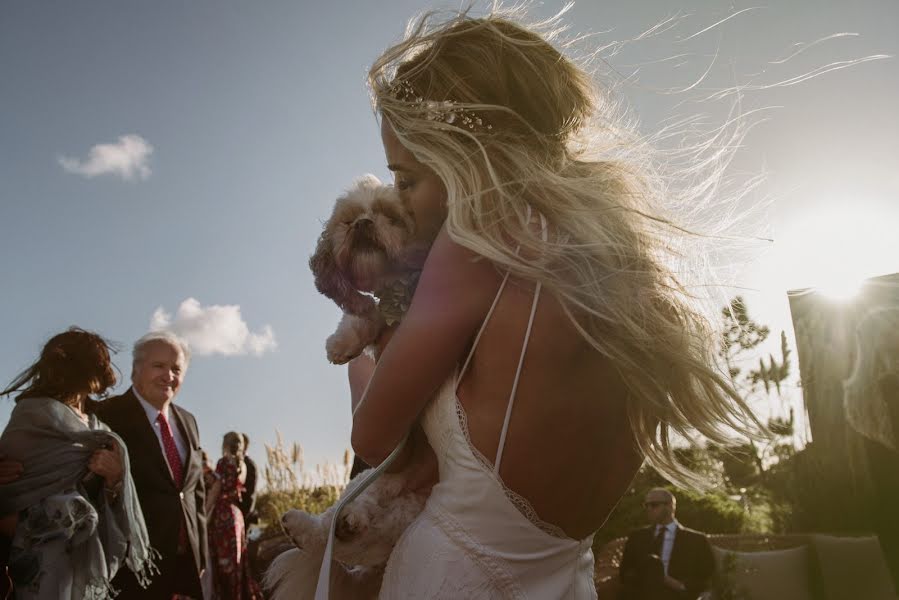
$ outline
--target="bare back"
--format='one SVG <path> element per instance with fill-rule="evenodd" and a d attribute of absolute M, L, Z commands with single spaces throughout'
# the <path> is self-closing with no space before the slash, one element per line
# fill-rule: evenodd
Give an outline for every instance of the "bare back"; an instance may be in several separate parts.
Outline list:
<path fill-rule="evenodd" d="M 634 444 L 626 409 L 626 389 L 611 364 L 583 340 L 554 297 L 544 290 L 540 296 L 514 400 L 499 475 L 507 487 L 528 500 L 541 520 L 558 527 L 572 538 L 581 539 L 598 529 L 624 493 L 642 462 Z M 509 279 L 477 344 L 472 361 L 460 384 L 457 396 L 466 413 L 471 444 L 491 462 L 497 453 L 499 439 L 521 353 L 535 290 L 535 284 Z M 495 276 L 498 289 L 501 276 Z"/>
<path fill-rule="evenodd" d="M 486 320 L 470 362 L 462 377 L 456 394 L 466 414 L 470 444 L 489 462 L 493 464 L 535 296 L 535 284 L 510 278 L 496 301 L 497 294 L 505 275 L 493 263 L 452 241 L 444 228 L 433 243 L 410 309 L 378 359 L 378 365 L 354 414 L 353 447 L 370 464 L 380 464 L 420 418 L 430 399 L 463 362 Z M 562 529 L 570 537 L 581 539 L 598 529 L 629 485 L 641 463 L 633 438 L 626 410 L 626 391 L 615 369 L 584 341 L 549 290 L 541 290 L 512 411 L 499 475 L 507 487 L 528 501 L 541 521 Z M 421 463 L 434 465 L 433 454 Z"/>

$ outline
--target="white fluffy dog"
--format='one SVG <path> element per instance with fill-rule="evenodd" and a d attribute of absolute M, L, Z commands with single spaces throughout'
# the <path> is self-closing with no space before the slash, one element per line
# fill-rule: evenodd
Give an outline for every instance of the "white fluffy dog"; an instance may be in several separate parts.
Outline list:
<path fill-rule="evenodd" d="M 397 322 L 407 309 L 430 244 L 415 240 L 414 219 L 392 187 L 382 184 L 375 176 L 367 175 L 357 181 L 347 193 L 338 199 L 332 215 L 326 224 L 310 263 L 318 290 L 335 301 L 345 312 L 336 331 L 325 343 L 330 362 L 342 364 L 357 356 L 375 341 L 384 328 Z M 377 598 L 385 563 L 400 535 L 421 511 L 428 495 L 405 490 L 406 477 L 401 473 L 382 475 L 345 508 L 337 520 L 330 585 L 331 598 Z M 283 515 L 281 525 L 296 547 L 278 556 L 267 571 L 264 581 L 265 588 L 273 591 L 273 600 L 300 600 L 313 598 L 329 532 L 337 504 L 319 516 L 293 509 Z M 341 497 L 351 494 L 372 471 L 359 473 L 348 485 Z"/>
<path fill-rule="evenodd" d="M 336 331 L 326 342 L 327 359 L 336 364 L 342 364 L 357 356 L 377 339 L 383 329 L 398 322 L 407 309 L 431 242 L 416 240 L 414 216 L 403 204 L 393 187 L 381 183 L 374 175 L 366 175 L 356 181 L 347 193 L 338 199 L 319 239 L 316 250 L 309 262 L 317 289 L 336 303 L 345 313 Z"/>
<path fill-rule="evenodd" d="M 400 474 L 383 474 L 357 498 L 346 507 L 337 520 L 330 583 L 331 598 L 361 599 L 377 597 L 385 565 L 394 546 L 402 533 L 421 511 L 428 495 L 404 491 L 405 477 Z M 296 547 L 278 556 L 266 572 L 264 586 L 273 591 L 272 600 L 313 600 L 330 527 L 336 511 L 336 504 L 320 515 L 314 515 L 295 509 L 283 514 L 282 526 Z M 349 483 L 342 496 L 350 493 L 370 474 L 370 470 L 361 473 Z"/>

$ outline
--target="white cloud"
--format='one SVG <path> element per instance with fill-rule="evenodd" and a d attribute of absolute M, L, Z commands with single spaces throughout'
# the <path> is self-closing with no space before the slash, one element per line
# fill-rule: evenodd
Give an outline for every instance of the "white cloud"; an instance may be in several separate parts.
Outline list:
<path fill-rule="evenodd" d="M 81 175 L 87 178 L 92 178 L 99 175 L 109 174 L 118 175 L 126 180 L 138 179 L 147 179 L 152 173 L 147 161 L 154 148 L 138 134 L 121 135 L 117 143 L 97 144 L 90 149 L 88 158 L 83 161 L 76 158 L 62 156 L 58 159 L 60 164 L 67 172 Z"/>
<path fill-rule="evenodd" d="M 251 354 L 258 356 L 268 351 L 275 349 L 277 345 L 272 327 L 265 325 L 256 333 L 251 332 L 241 316 L 239 305 L 212 305 L 204 307 L 195 298 L 188 298 L 181 303 L 174 317 L 159 306 L 151 317 L 150 330 L 166 329 L 172 331 L 186 340 L 189 344 L 193 353 L 199 355 L 219 354 L 226 355 L 236 355 Z"/>

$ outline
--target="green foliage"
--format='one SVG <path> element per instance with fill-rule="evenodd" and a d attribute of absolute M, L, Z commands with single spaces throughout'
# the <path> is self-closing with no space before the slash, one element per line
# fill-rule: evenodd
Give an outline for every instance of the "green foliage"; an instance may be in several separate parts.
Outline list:
<path fill-rule="evenodd" d="M 677 496 L 677 509 L 676 514 L 678 521 L 687 526 L 709 533 L 737 533 L 747 531 L 750 527 L 751 521 L 748 513 L 741 504 L 727 496 L 723 491 L 701 492 L 672 488 L 671 491 Z"/>
<path fill-rule="evenodd" d="M 296 442 L 287 447 L 280 433 L 276 430 L 276 442 L 272 445 L 266 444 L 267 463 L 264 470 L 265 490 L 258 492 L 256 505 L 261 527 L 280 531 L 280 516 L 288 510 L 296 508 L 315 514 L 321 513 L 336 501 L 345 486 L 351 463 L 349 451 L 345 452 L 343 468 L 332 465 L 316 466 L 315 472 L 307 472 L 304 463 L 302 447 Z"/>
<path fill-rule="evenodd" d="M 646 492 L 655 487 L 666 487 L 674 493 L 677 499 L 676 518 L 685 526 L 709 533 L 732 533 L 758 530 L 759 525 L 752 520 L 750 511 L 745 511 L 742 505 L 729 497 L 721 487 L 709 492 L 702 493 L 675 488 L 669 484 L 650 468 L 644 467 L 639 472 L 627 493 L 622 498 L 604 525 L 596 535 L 594 547 L 600 547 L 609 540 L 625 536 L 634 530 L 647 525 L 645 510 L 642 506 Z"/>
<path fill-rule="evenodd" d="M 257 498 L 256 508 L 260 518 L 260 525 L 264 528 L 272 526 L 279 528 L 281 515 L 290 509 L 297 508 L 313 514 L 321 513 L 333 504 L 338 498 L 342 489 L 336 486 L 326 485 L 314 488 L 298 488 L 291 490 L 267 490 L 261 493 Z"/>
<path fill-rule="evenodd" d="M 790 366 L 789 357 L 791 353 L 787 344 L 785 332 L 781 331 L 781 361 L 777 362 L 773 356 L 769 354 L 769 363 L 766 365 L 763 358 L 759 358 L 759 369 L 751 371 L 748 373 L 750 383 L 754 387 L 761 382 L 764 386 L 766 395 L 771 392 L 771 385 L 775 386 L 779 395 L 781 392 L 781 383 L 788 377 L 790 370 Z"/>
<path fill-rule="evenodd" d="M 783 391 L 782 384 L 789 378 L 791 371 L 790 351 L 785 332 L 781 331 L 780 358 L 769 355 L 766 363 L 765 357 L 758 357 L 758 368 L 745 370 L 743 365 L 749 361 L 759 345 L 766 340 L 770 332 L 769 328 L 752 320 L 743 297 L 736 296 L 721 313 L 724 324 L 719 354 L 727 365 L 733 387 L 748 404 L 756 400 L 771 401 L 771 395 L 774 391 L 780 398 Z M 791 456 L 792 438 L 794 431 L 794 414 L 791 408 L 788 417 L 773 417 L 766 423 L 772 438 L 759 446 L 752 442 L 728 449 L 712 449 L 716 456 L 722 462 L 729 485 L 735 488 L 748 487 L 766 479 L 769 466 Z"/>
<path fill-rule="evenodd" d="M 751 350 L 767 339 L 770 332 L 768 327 L 757 323 L 749 318 L 747 308 L 743 298 L 737 295 L 728 306 L 723 308 L 721 313 L 725 325 L 722 337 L 722 354 L 732 354 L 738 348 L 744 350 Z"/>
<path fill-rule="evenodd" d="M 723 329 L 719 353 L 727 366 L 733 385 L 747 399 L 758 392 L 760 384 L 764 388 L 765 394 L 770 394 L 773 386 L 780 393 L 782 384 L 790 375 L 790 352 L 785 332 L 781 331 L 781 356 L 779 361 L 773 355 L 769 355 L 767 364 L 763 356 L 758 358 L 758 368 L 747 370 L 744 374 L 744 369 L 740 364 L 746 361 L 746 355 L 751 353 L 768 338 L 770 332 L 769 328 L 756 322 L 750 318 L 746 304 L 742 297 L 736 296 L 728 306 L 722 309 Z"/>
<path fill-rule="evenodd" d="M 725 479 L 729 488 L 734 491 L 751 486 L 758 482 L 760 470 L 756 446 L 752 442 L 728 447 L 711 446 L 707 452 L 720 462 Z"/>
<path fill-rule="evenodd" d="M 719 457 L 704 447 L 692 445 L 675 449 L 675 456 L 678 462 L 703 478 L 709 487 L 723 489 L 727 483 L 726 473 Z"/>

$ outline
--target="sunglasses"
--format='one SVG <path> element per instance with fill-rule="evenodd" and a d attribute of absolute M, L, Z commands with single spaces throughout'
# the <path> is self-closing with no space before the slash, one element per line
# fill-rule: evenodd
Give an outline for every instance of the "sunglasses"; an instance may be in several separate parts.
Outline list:
<path fill-rule="evenodd" d="M 648 501 L 643 503 L 644 508 L 653 508 L 657 506 L 660 506 L 669 504 L 668 502 L 664 501 Z"/>

